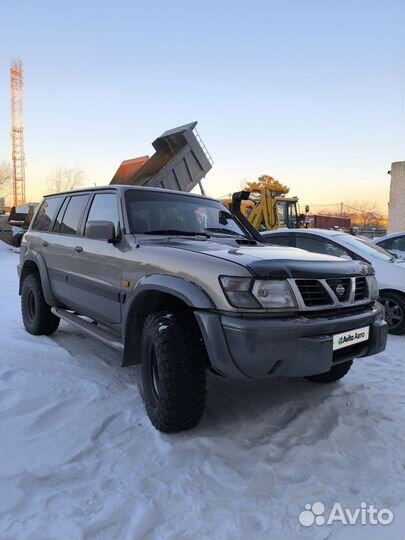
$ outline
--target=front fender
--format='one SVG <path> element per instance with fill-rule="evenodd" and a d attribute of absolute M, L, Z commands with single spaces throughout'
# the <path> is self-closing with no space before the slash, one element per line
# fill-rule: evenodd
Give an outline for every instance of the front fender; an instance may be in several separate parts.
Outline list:
<path fill-rule="evenodd" d="M 211 299 L 204 290 L 192 282 L 179 277 L 161 274 L 151 274 L 144 277 L 138 282 L 128 298 L 130 305 L 141 294 L 149 290 L 158 291 L 175 296 L 184 302 L 190 307 L 196 309 L 213 309 L 215 306 Z"/>
<path fill-rule="evenodd" d="M 124 346 L 123 365 L 129 365 L 139 360 L 139 349 L 141 338 L 144 318 L 153 312 L 153 305 L 151 305 L 151 297 L 147 294 L 159 292 L 175 297 L 194 310 L 210 310 L 215 308 L 214 303 L 204 290 L 197 285 L 183 278 L 160 274 L 152 274 L 144 277 L 138 282 L 128 297 L 125 303 L 125 310 L 123 318 L 123 338 Z"/>

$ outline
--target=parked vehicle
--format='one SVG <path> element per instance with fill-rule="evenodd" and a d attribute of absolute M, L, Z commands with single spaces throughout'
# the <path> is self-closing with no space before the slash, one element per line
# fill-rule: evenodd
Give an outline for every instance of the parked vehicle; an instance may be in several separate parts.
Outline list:
<path fill-rule="evenodd" d="M 394 233 L 378 238 L 373 239 L 373 242 L 383 248 L 387 251 L 391 253 L 400 259 L 405 259 L 405 232 L 397 232 L 399 233 Z"/>
<path fill-rule="evenodd" d="M 8 222 L 11 226 L 12 230 L 12 242 L 15 247 L 19 247 L 21 243 L 22 238 L 24 234 L 28 228 L 37 207 L 39 203 L 28 203 L 26 204 L 12 207 L 8 220 Z"/>
<path fill-rule="evenodd" d="M 385 349 L 387 333 L 382 306 L 374 301 L 379 293 L 372 268 L 368 263 L 261 244 L 245 226 L 218 201 L 200 196 L 160 189 L 114 185 L 105 187 L 80 190 L 45 197 L 22 241 L 18 266 L 23 322 L 27 331 L 33 335 L 53 334 L 61 318 L 121 352 L 123 365 L 141 363 L 144 398 L 147 412 L 154 426 L 167 433 L 194 427 L 203 415 L 206 396 L 206 370 L 247 380 L 276 376 L 305 377 L 312 381 L 328 383 L 341 379 L 350 369 L 353 358 L 373 355 Z"/>
<path fill-rule="evenodd" d="M 327 254 L 341 257 L 350 260 L 366 261 L 374 267 L 379 289 L 379 301 L 385 306 L 385 318 L 389 326 L 389 332 L 393 334 L 405 334 L 405 262 L 398 259 L 381 247 L 370 240 L 353 236 L 342 232 L 317 229 L 304 230 L 296 229 L 287 232 L 283 230 L 267 232 L 262 235 L 266 240 L 274 245 L 297 247 L 315 253 Z"/>

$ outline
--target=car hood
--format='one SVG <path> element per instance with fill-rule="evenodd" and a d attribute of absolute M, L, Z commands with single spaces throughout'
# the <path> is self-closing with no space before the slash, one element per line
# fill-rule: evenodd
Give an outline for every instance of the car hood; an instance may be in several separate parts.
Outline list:
<path fill-rule="evenodd" d="M 314 277 L 328 277 L 361 276 L 374 273 L 371 266 L 363 262 L 344 259 L 332 256 L 313 253 L 298 248 L 264 245 L 240 245 L 234 239 L 193 239 L 178 237 L 169 237 L 161 238 L 154 237 L 140 242 L 145 244 L 170 247 L 176 250 L 187 251 L 230 261 L 248 268 L 252 274 L 258 277 L 271 277 L 276 278 L 299 277 L 303 278 Z"/>

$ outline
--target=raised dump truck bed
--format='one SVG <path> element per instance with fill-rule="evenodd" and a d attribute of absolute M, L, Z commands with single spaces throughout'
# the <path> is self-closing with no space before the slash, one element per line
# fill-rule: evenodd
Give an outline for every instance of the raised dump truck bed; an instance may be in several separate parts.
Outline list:
<path fill-rule="evenodd" d="M 202 190 L 201 180 L 212 167 L 212 160 L 196 130 L 197 121 L 166 131 L 152 143 L 156 151 L 151 157 L 145 156 L 123 161 L 112 179 L 111 184 L 123 184 L 153 187 L 158 187 L 189 192 L 199 183 Z"/>

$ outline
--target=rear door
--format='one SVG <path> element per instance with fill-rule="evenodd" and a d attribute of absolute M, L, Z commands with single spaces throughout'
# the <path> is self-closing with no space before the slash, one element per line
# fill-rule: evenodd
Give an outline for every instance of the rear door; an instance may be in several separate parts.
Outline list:
<path fill-rule="evenodd" d="M 85 214 L 80 233 L 75 242 L 75 250 L 73 256 L 74 272 L 69 278 L 72 288 L 73 299 L 79 311 L 99 321 L 115 324 L 121 322 L 122 246 L 118 243 L 109 243 L 105 240 L 90 239 L 85 236 L 87 221 L 111 221 L 114 225 L 117 234 L 120 228 L 120 213 L 117 194 L 113 192 L 103 192 L 93 193 Z"/>
<path fill-rule="evenodd" d="M 46 254 L 48 270 L 52 289 L 56 297 L 69 308 L 76 308 L 74 301 L 74 276 L 78 272 L 76 252 L 75 249 L 78 244 L 80 225 L 84 215 L 84 211 L 89 201 L 90 193 L 80 193 L 66 197 L 52 225 L 51 231 L 49 235 L 49 245 L 43 250 Z"/>
<path fill-rule="evenodd" d="M 52 230 L 55 219 L 66 197 L 64 196 L 52 196 L 44 199 L 39 208 L 32 223 L 30 230 L 26 233 L 25 237 L 30 251 L 34 253 L 39 253 L 45 261 L 52 290 L 57 298 L 59 298 L 54 288 L 54 284 L 52 278 L 53 272 L 53 266 L 55 262 L 52 256 L 54 237 Z"/>

